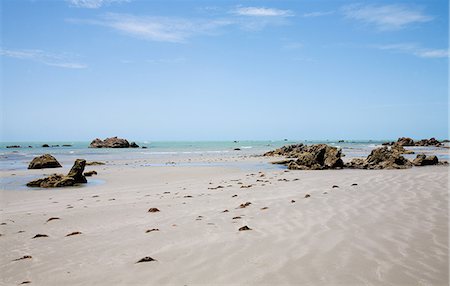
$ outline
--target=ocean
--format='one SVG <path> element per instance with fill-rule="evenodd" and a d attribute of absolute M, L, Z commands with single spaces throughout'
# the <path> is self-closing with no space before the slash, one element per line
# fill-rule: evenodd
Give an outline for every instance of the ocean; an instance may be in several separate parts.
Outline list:
<path fill-rule="evenodd" d="M 160 141 L 136 141 L 140 148 L 120 148 L 116 149 L 106 148 L 89 148 L 90 142 L 4 142 L 0 143 L 0 170 L 17 170 L 26 169 L 30 161 L 35 157 L 43 154 L 48 153 L 56 157 L 60 162 L 69 164 L 78 158 L 82 158 L 92 161 L 132 160 L 145 159 L 172 160 L 182 156 L 187 156 L 192 157 L 192 164 L 195 164 L 195 158 L 208 155 L 229 156 L 252 156 L 261 155 L 265 152 L 285 145 L 298 143 L 311 144 L 323 143 L 340 148 L 347 158 L 360 157 L 364 157 L 368 155 L 370 151 L 388 140 L 378 141 L 367 140 L 365 141 L 324 141 L 302 140 L 278 141 L 172 141 L 168 142 Z M 429 147 L 411 147 L 416 153 L 427 152 L 437 148 Z M 448 160 L 448 153 L 444 149 L 437 157 Z M 19 148 L 5 148 L 12 145 L 17 145 L 22 146 Z M 47 144 L 52 147 L 42 147 L 43 144 Z M 415 157 L 415 155 L 406 155 L 410 158 Z M 239 151 L 233 150 L 237 148 L 241 149 Z"/>

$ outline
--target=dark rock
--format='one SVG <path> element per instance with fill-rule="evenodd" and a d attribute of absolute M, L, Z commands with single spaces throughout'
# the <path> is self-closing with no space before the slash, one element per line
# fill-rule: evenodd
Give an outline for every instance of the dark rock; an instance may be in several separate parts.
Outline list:
<path fill-rule="evenodd" d="M 44 155 L 37 157 L 34 158 L 30 163 L 28 167 L 28 169 L 34 169 L 53 168 L 57 168 L 62 167 L 60 163 L 53 156 L 49 154 L 44 154 Z"/>
<path fill-rule="evenodd" d="M 303 197 L 308 198 L 312 196 L 309 194 L 307 194 Z"/>
<path fill-rule="evenodd" d="M 89 147 L 92 148 L 129 148 L 130 146 L 129 142 L 125 139 L 123 139 L 116 137 L 110 137 L 112 138 L 107 138 L 103 140 L 97 138 L 91 142 Z"/>
<path fill-rule="evenodd" d="M 157 208 L 151 208 L 147 211 L 152 213 L 156 212 L 160 212 L 161 211 Z"/>
<path fill-rule="evenodd" d="M 235 148 L 232 150 L 236 151 L 240 151 L 242 149 L 238 148 Z"/>
<path fill-rule="evenodd" d="M 84 176 L 89 177 L 95 175 L 97 175 L 97 172 L 94 170 L 90 171 L 84 172 Z"/>
<path fill-rule="evenodd" d="M 60 218 L 58 217 L 53 217 L 49 218 L 46 222 L 49 222 L 53 220 L 60 220 Z"/>
<path fill-rule="evenodd" d="M 433 136 L 432 138 L 428 139 L 423 139 L 419 141 L 415 142 L 415 146 L 434 146 L 438 147 L 442 145 L 442 143 L 434 138 Z"/>
<path fill-rule="evenodd" d="M 6 148 L 21 148 L 21 146 L 17 145 L 9 145 L 11 146 L 6 146 Z"/>
<path fill-rule="evenodd" d="M 245 231 L 250 230 L 252 229 L 247 226 L 242 226 L 244 227 L 239 228 L 239 231 Z"/>
<path fill-rule="evenodd" d="M 346 167 L 350 168 L 361 169 L 403 169 L 412 167 L 412 163 L 401 155 L 401 154 L 385 146 L 378 148 L 374 149 L 366 159 L 355 158 L 346 164 Z"/>
<path fill-rule="evenodd" d="M 143 149 L 147 149 L 149 147 L 144 146 L 140 147 Z"/>
<path fill-rule="evenodd" d="M 51 147 L 47 144 L 43 144 L 42 147 L 44 148 L 46 148 Z"/>
<path fill-rule="evenodd" d="M 53 145 L 50 147 L 59 147 L 59 145 Z"/>
<path fill-rule="evenodd" d="M 48 237 L 48 235 L 44 234 L 37 234 L 31 239 L 39 238 Z"/>
<path fill-rule="evenodd" d="M 145 231 L 145 233 L 154 232 L 155 231 L 159 231 L 159 229 L 155 228 L 151 229 L 149 229 Z"/>
<path fill-rule="evenodd" d="M 39 187 L 43 188 L 56 187 L 61 187 L 72 186 L 79 183 L 87 183 L 86 179 L 83 175 L 84 170 L 86 161 L 82 159 L 77 159 L 71 169 L 67 175 L 58 174 L 54 174 L 47 177 L 35 180 L 28 183 L 27 184 L 28 187 Z"/>
<path fill-rule="evenodd" d="M 64 144 L 61 146 L 66 147 L 71 147 L 73 145 L 69 144 Z"/>
<path fill-rule="evenodd" d="M 299 170 L 314 170 L 331 169 L 342 168 L 344 164 L 341 158 L 341 149 L 324 144 L 306 145 L 299 144 L 295 145 L 290 145 L 265 153 L 264 156 L 283 156 L 289 158 L 296 158 L 296 160 L 286 160 L 273 163 L 280 163 L 288 166 L 288 169 Z"/>
<path fill-rule="evenodd" d="M 88 166 L 95 165 L 105 165 L 105 163 L 96 161 L 91 161 L 93 162 L 86 162 L 87 167 Z"/>
<path fill-rule="evenodd" d="M 247 202 L 245 203 L 240 205 L 239 208 L 245 208 L 250 205 L 251 205 L 251 202 Z"/>
<path fill-rule="evenodd" d="M 139 148 L 139 144 L 138 146 L 135 142 L 131 142 L 129 146 L 131 148 Z"/>
<path fill-rule="evenodd" d="M 137 263 L 147 262 L 156 261 L 156 260 L 151 257 L 145 257 L 136 262 Z"/>
<path fill-rule="evenodd" d="M 418 154 L 416 158 L 413 160 L 413 164 L 416 166 L 421 166 L 434 165 L 438 165 L 439 163 L 438 157 L 434 155 L 430 156 L 426 156 L 425 154 Z"/>
<path fill-rule="evenodd" d="M 401 146 L 414 146 L 415 144 L 414 140 L 408 137 L 402 137 L 398 139 L 396 143 L 397 143 Z"/>
<path fill-rule="evenodd" d="M 25 255 L 21 257 L 13 260 L 14 261 L 18 261 L 28 259 L 32 259 L 32 256 L 28 255 Z"/>
<path fill-rule="evenodd" d="M 66 235 L 66 237 L 75 235 L 79 235 L 83 233 L 82 232 L 76 231 L 74 232 L 72 232 Z"/>

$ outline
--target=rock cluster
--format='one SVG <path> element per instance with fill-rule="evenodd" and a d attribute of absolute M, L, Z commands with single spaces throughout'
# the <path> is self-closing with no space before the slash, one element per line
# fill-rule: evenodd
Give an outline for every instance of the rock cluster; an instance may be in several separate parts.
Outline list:
<path fill-rule="evenodd" d="M 28 169 L 34 169 L 53 168 L 57 168 L 62 167 L 60 163 L 53 156 L 49 154 L 44 154 L 44 155 L 37 157 L 34 158 L 30 163 L 28 167 Z"/>
<path fill-rule="evenodd" d="M 365 159 L 356 158 L 347 163 L 346 163 L 345 167 L 349 168 L 364 169 L 404 169 L 412 167 L 412 163 L 401 155 L 402 154 L 394 149 L 390 149 L 385 146 L 384 147 L 373 149 L 369 156 Z"/>
<path fill-rule="evenodd" d="M 424 155 L 426 154 L 418 154 L 416 158 L 414 159 L 412 163 L 416 166 L 422 166 L 433 165 L 444 164 L 446 163 L 440 163 L 436 155 L 428 156 Z"/>
<path fill-rule="evenodd" d="M 397 142 L 386 142 L 382 144 L 386 146 L 391 146 L 396 144 L 402 146 L 434 146 L 438 147 L 442 145 L 442 143 L 433 137 L 429 139 L 423 139 L 418 141 L 414 141 L 414 140 L 408 137 L 400 137 L 402 138 L 398 138 Z"/>
<path fill-rule="evenodd" d="M 284 156 L 288 158 L 296 158 L 292 160 L 286 160 L 275 162 L 273 163 L 287 165 L 288 169 L 297 170 L 317 170 L 343 168 L 344 164 L 341 158 L 341 149 L 324 144 L 306 145 L 298 144 L 296 145 L 290 145 L 265 153 L 264 156 Z"/>
<path fill-rule="evenodd" d="M 104 140 L 102 140 L 98 138 L 95 139 L 91 142 L 89 147 L 92 148 L 135 148 L 139 147 L 135 142 L 131 142 L 131 144 L 125 139 L 120 138 L 116 137 L 110 137 L 112 138 L 107 138 Z"/>
<path fill-rule="evenodd" d="M 73 186 L 73 185 L 81 183 L 88 183 L 83 173 L 85 167 L 86 161 L 82 159 L 77 159 L 71 169 L 67 175 L 58 174 L 54 174 L 50 176 L 32 181 L 26 184 L 29 187 L 40 187 L 44 188 Z"/>

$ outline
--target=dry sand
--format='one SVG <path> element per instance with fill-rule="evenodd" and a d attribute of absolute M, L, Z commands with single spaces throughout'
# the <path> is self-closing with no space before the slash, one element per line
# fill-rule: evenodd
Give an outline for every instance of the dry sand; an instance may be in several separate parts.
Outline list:
<path fill-rule="evenodd" d="M 262 173 L 228 167 L 133 167 L 107 166 L 89 166 L 86 170 L 97 170 L 99 175 L 93 178 L 104 180 L 104 184 L 87 187 L 32 191 L 1 190 L 0 285 L 16 285 L 28 281 L 33 285 L 176 285 L 214 284 L 259 285 L 449 285 L 448 238 L 448 167 L 419 167 L 406 170 L 370 170 L 299 171 L 267 170 Z M 143 257 L 151 257 L 157 261 L 135 263 Z M 247 226 L 252 230 L 238 231 L 242 226 Z M 32 238 L 38 234 L 45 234 L 49 237 Z M 151 208 L 157 208 L 160 212 L 147 212 Z M 10 172 L 3 172 L 2 177 L 11 176 Z M 73 231 L 82 233 L 69 236 Z M 240 208 L 247 201 L 250 205 Z M 22 170 L 18 175 L 29 173 Z"/>

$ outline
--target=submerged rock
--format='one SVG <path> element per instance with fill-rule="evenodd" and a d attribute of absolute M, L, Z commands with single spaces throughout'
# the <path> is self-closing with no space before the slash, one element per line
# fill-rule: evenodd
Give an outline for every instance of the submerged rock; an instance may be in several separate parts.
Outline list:
<path fill-rule="evenodd" d="M 83 173 L 85 167 L 86 161 L 82 159 L 77 159 L 71 169 L 67 175 L 58 174 L 54 174 L 47 177 L 35 180 L 28 183 L 27 184 L 28 187 L 40 187 L 44 188 L 72 186 L 76 184 L 83 183 L 88 183 Z"/>
<path fill-rule="evenodd" d="M 110 137 L 112 138 L 107 138 L 104 140 L 102 140 L 98 138 L 94 139 L 90 144 L 89 148 L 129 148 L 130 146 L 129 142 L 125 139 L 123 139 L 116 137 Z"/>
<path fill-rule="evenodd" d="M 288 165 L 288 169 L 299 170 L 314 170 L 331 169 L 342 168 L 344 164 L 341 158 L 341 149 L 324 144 L 306 145 L 298 144 L 296 145 L 290 145 L 265 153 L 264 156 L 284 156 L 288 158 L 296 158 L 296 160 L 285 160 L 272 163 Z"/>
<path fill-rule="evenodd" d="M 28 167 L 28 169 L 34 169 L 53 168 L 57 168 L 62 167 L 60 163 L 53 156 L 49 154 L 44 154 L 44 155 L 37 157 L 34 158 L 30 163 Z"/>
<path fill-rule="evenodd" d="M 139 144 L 138 146 L 135 142 L 131 142 L 129 147 L 132 148 L 139 148 Z"/>

